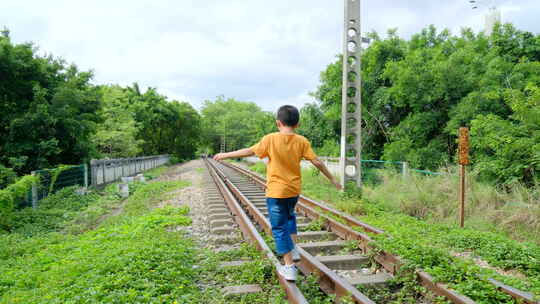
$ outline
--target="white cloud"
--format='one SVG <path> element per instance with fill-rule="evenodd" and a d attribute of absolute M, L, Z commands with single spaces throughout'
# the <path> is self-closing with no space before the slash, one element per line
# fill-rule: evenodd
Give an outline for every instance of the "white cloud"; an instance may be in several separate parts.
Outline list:
<path fill-rule="evenodd" d="M 142 87 L 152 86 L 174 99 L 183 99 L 198 108 L 205 99 L 212 99 L 219 95 L 257 102 L 264 109 L 273 111 L 279 104 L 288 103 L 299 106 L 313 99 L 306 94 L 316 89 L 320 73 L 341 49 L 343 1 L 329 0 L 282 0 L 268 1 L 258 0 L 200 1 L 192 0 L 170 1 L 101 1 L 13 1 L 5 0 L 0 6 L 0 25 L 6 25 L 12 32 L 12 37 L 15 42 L 33 41 L 43 50 L 75 63 L 82 69 L 94 69 L 96 83 L 119 83 L 125 85 L 138 81 Z M 481 10 L 471 10 L 468 1 L 380 0 L 362 2 L 362 27 L 365 32 L 373 29 L 383 34 L 390 28 L 398 27 L 400 35 L 407 37 L 430 24 L 451 29 L 456 33 L 463 26 L 471 26 L 478 30 L 484 25 Z M 538 33 L 540 25 L 535 21 L 539 11 L 534 0 L 522 1 L 500 1 L 504 21 L 514 21 L 521 28 Z"/>

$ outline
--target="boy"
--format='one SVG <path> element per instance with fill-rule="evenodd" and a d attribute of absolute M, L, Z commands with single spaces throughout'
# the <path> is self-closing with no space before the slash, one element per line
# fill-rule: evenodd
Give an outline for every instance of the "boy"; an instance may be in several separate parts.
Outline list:
<path fill-rule="evenodd" d="M 227 153 L 218 153 L 213 159 L 218 160 L 256 155 L 262 159 L 268 156 L 266 200 L 273 236 L 275 240 L 278 254 L 282 254 L 285 262 L 278 271 L 288 280 L 295 281 L 297 277 L 297 270 L 293 262 L 301 259 L 296 248 L 297 235 L 296 218 L 294 209 L 301 191 L 301 173 L 300 162 L 303 158 L 308 160 L 324 174 L 337 188 L 341 190 L 341 185 L 328 170 L 324 163 L 320 161 L 312 150 L 310 142 L 302 136 L 296 134 L 294 130 L 298 127 L 299 119 L 299 112 L 297 108 L 286 104 L 278 109 L 276 122 L 279 132 L 269 134 L 263 137 L 260 142 L 251 147 Z"/>

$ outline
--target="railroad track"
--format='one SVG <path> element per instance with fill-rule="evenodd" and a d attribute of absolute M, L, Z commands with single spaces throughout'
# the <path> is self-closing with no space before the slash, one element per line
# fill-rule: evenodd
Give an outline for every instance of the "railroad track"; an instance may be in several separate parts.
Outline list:
<path fill-rule="evenodd" d="M 345 296 L 357 303 L 368 304 L 375 303 L 354 286 L 384 284 L 393 278 L 404 263 L 399 257 L 372 248 L 372 240 L 368 235 L 357 230 L 378 234 L 384 232 L 328 206 L 300 195 L 296 210 L 297 214 L 300 261 L 296 264 L 303 275 L 317 275 L 320 287 L 325 293 L 335 295 L 337 301 Z M 267 257 L 276 267 L 281 264 L 270 248 L 265 242 L 259 230 L 271 236 L 271 231 L 265 199 L 265 180 L 252 172 L 225 162 L 218 162 L 206 158 L 205 163 L 219 191 L 245 238 L 251 240 Z M 443 296 L 452 303 L 461 304 L 471 304 L 476 302 L 465 296 L 461 295 L 442 284 L 436 283 L 430 275 L 422 271 L 416 271 L 418 283 L 437 296 Z M 308 303 L 295 283 L 287 281 L 278 274 L 280 284 L 286 292 L 290 303 Z M 501 290 L 526 303 L 537 303 L 527 301 L 527 295 L 502 284 L 498 286 Z M 369 267 L 372 262 L 377 262 L 378 267 Z"/>

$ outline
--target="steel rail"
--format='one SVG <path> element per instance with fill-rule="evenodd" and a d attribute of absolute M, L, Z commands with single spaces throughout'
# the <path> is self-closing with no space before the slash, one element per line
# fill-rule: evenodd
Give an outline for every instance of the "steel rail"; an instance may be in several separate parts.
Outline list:
<path fill-rule="evenodd" d="M 337 210 L 326 205 L 315 201 L 307 197 L 300 195 L 300 201 L 306 205 L 310 206 L 314 208 L 319 208 L 324 211 L 334 215 L 338 216 L 351 226 L 355 226 L 362 227 L 365 231 L 377 234 L 383 233 L 385 231 L 380 229 L 376 228 L 353 217 Z M 229 163 L 222 163 L 231 168 L 241 172 L 249 176 L 257 182 L 261 186 L 266 187 L 266 183 L 265 179 L 243 168 L 233 165 Z"/>
<path fill-rule="evenodd" d="M 379 234 L 383 232 L 383 230 L 378 229 L 342 213 L 326 205 L 308 198 L 301 196 L 297 207 L 300 212 L 313 219 L 324 218 L 328 229 L 343 238 L 350 240 L 358 240 L 364 253 L 375 253 L 374 259 L 389 272 L 393 274 L 397 273 L 401 265 L 405 263 L 400 257 L 374 248 L 372 244 L 373 240 L 368 236 L 352 229 L 353 226 L 361 227 L 365 231 L 370 233 Z M 417 278 L 420 284 L 435 294 L 446 298 L 456 304 L 475 304 L 473 300 L 452 290 L 442 283 L 438 283 L 427 273 L 421 270 L 416 270 Z M 247 170 L 226 162 L 220 162 L 226 166 L 251 178 L 254 182 L 263 187 L 266 187 L 266 180 Z M 339 218 L 352 226 L 350 226 L 348 226 L 336 221 L 333 217 Z M 333 216 L 331 217 L 320 213 L 315 209 L 319 208 Z"/>
<path fill-rule="evenodd" d="M 216 173 L 215 170 L 208 161 L 204 161 L 213 180 L 218 187 L 226 203 L 234 215 L 235 220 L 246 239 L 254 243 L 257 248 L 261 251 L 264 252 L 273 265 L 280 284 L 285 291 L 289 302 L 297 304 L 307 304 L 308 302 L 295 283 L 286 280 L 277 270 L 279 265 L 281 265 L 279 261 L 257 230 L 225 184 Z"/>
<path fill-rule="evenodd" d="M 338 275 L 306 251 L 299 247 L 298 249 L 301 259 L 297 266 L 304 275 L 314 274 L 318 277 L 320 286 L 322 290 L 329 294 L 335 294 L 337 299 L 349 296 L 357 303 L 362 304 L 376 304 L 347 281 Z M 248 211 L 267 234 L 271 235 L 271 226 L 268 220 L 258 209 L 219 168 L 210 162 L 211 165 L 221 177 L 238 200 L 246 207 Z"/>
<path fill-rule="evenodd" d="M 540 300 L 535 300 L 533 294 L 525 292 L 507 285 L 494 279 L 490 278 L 487 280 L 494 285 L 499 289 L 504 292 L 512 296 L 512 297 L 521 301 L 521 303 L 532 304 L 540 304 Z"/>

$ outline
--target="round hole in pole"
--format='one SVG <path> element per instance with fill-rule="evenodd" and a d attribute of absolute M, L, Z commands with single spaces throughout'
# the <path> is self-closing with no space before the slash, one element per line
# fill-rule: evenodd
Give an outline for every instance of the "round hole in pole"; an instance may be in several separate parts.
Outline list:
<path fill-rule="evenodd" d="M 352 128 L 356 127 L 357 121 L 355 118 L 350 118 L 348 119 L 347 120 L 347 128 Z"/>
<path fill-rule="evenodd" d="M 352 165 L 347 165 L 345 168 L 345 174 L 350 177 L 354 177 L 356 173 L 356 166 Z"/>
<path fill-rule="evenodd" d="M 357 61 L 356 57 L 354 56 L 350 56 L 349 55 L 348 60 L 349 67 L 354 67 L 356 65 Z"/>
<path fill-rule="evenodd" d="M 354 41 L 349 41 L 347 44 L 347 48 L 349 52 L 356 52 L 357 46 L 356 42 Z"/>
<path fill-rule="evenodd" d="M 347 32 L 350 39 L 351 38 L 355 38 L 357 34 L 357 30 L 353 28 L 349 28 Z"/>
<path fill-rule="evenodd" d="M 354 98 L 356 95 L 357 89 L 354 87 L 348 87 L 347 90 L 347 96 L 350 98 Z"/>
<path fill-rule="evenodd" d="M 355 19 L 351 19 L 350 18 L 349 23 L 351 26 L 355 24 L 356 22 L 356 20 Z"/>
<path fill-rule="evenodd" d="M 356 140 L 356 135 L 354 134 L 348 134 L 346 137 L 346 143 L 351 145 L 355 144 Z"/>
<path fill-rule="evenodd" d="M 352 71 L 351 70 L 348 74 L 348 80 L 349 82 L 353 82 L 355 81 L 357 76 L 356 72 Z"/>
<path fill-rule="evenodd" d="M 355 158 L 357 156 L 357 152 L 356 149 L 352 148 L 348 148 L 346 152 L 346 157 L 349 158 Z"/>
<path fill-rule="evenodd" d="M 347 111 L 348 113 L 352 113 L 356 112 L 356 105 L 357 107 L 356 103 L 350 102 L 347 105 Z"/>

